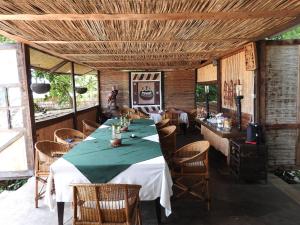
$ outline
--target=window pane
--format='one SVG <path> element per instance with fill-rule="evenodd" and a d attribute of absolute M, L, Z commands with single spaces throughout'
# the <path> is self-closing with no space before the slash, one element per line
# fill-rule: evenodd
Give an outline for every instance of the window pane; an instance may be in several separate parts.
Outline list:
<path fill-rule="evenodd" d="M 23 118 L 22 109 L 12 109 L 11 111 L 10 109 L 11 121 L 12 128 L 22 128 L 23 126 Z"/>
<path fill-rule="evenodd" d="M 35 120 L 38 121 L 46 120 L 64 115 L 72 112 L 73 106 L 72 87 L 72 83 L 71 76 L 69 75 L 56 74 L 44 72 L 43 71 L 33 70 L 32 74 L 33 78 L 33 83 L 36 83 L 35 77 L 39 77 L 38 82 L 50 83 L 51 87 L 50 92 L 43 94 L 38 94 L 34 93 L 33 96 L 34 100 L 35 116 Z"/>
<path fill-rule="evenodd" d="M 9 50 L 1 50 L 0 53 L 0 69 L 1 67 L 0 75 L 1 79 L 0 80 L 0 84 L 6 84 L 19 83 L 18 68 L 17 62 L 16 51 L 15 49 L 11 49 Z"/>
<path fill-rule="evenodd" d="M 209 107 L 211 112 L 217 112 L 217 101 L 218 95 L 217 91 L 218 91 L 217 84 L 212 84 L 207 86 L 209 86 Z M 198 107 L 203 108 L 205 109 L 206 107 L 205 87 L 206 85 L 201 84 L 197 84 L 196 91 L 196 103 Z"/>
<path fill-rule="evenodd" d="M 5 92 L 5 88 L 0 88 L 0 107 L 6 107 L 6 101 Z"/>
<path fill-rule="evenodd" d="M 82 109 L 92 107 L 98 105 L 98 85 L 97 76 L 95 75 L 84 75 L 80 76 L 76 76 L 75 79 L 76 92 L 77 106 L 78 109 Z M 81 92 L 83 91 L 87 91 L 85 93 Z"/>
<path fill-rule="evenodd" d="M 5 110 L 0 110 L 0 128 L 8 128 L 8 117 L 7 112 L 9 111 Z"/>
<path fill-rule="evenodd" d="M 22 103 L 21 98 L 21 91 L 19 87 L 14 87 L 16 88 L 9 88 L 8 91 L 9 102 L 10 106 L 21 106 Z"/>

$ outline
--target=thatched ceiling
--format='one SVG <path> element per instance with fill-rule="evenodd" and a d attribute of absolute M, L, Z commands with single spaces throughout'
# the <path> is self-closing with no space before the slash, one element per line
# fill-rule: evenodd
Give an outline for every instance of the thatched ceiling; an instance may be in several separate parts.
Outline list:
<path fill-rule="evenodd" d="M 67 59 L 102 70 L 107 69 L 161 69 L 184 68 L 196 68 L 205 60 L 219 57 L 242 46 L 248 42 L 264 38 L 300 23 L 300 0 L 175 0 L 65 0 L 11 0 L 9 1 L 0 1 L 0 33 L 11 38 L 24 42 L 36 48 Z"/>

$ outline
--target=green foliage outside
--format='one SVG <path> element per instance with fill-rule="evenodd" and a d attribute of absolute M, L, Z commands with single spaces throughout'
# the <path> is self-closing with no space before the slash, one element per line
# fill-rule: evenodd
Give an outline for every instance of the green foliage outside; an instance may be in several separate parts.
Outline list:
<path fill-rule="evenodd" d="M 197 105 L 202 102 L 205 102 L 205 85 L 197 84 L 196 89 L 196 103 Z M 209 85 L 209 101 L 217 101 L 217 85 Z"/>
<path fill-rule="evenodd" d="M 1 35 L 0 36 L 0 43 L 15 43 L 15 41 L 9 39 Z"/>
<path fill-rule="evenodd" d="M 70 108 L 74 107 L 73 106 L 73 102 L 71 93 L 72 89 L 72 85 L 71 76 L 69 75 L 61 75 L 53 74 L 43 71 L 37 70 L 33 70 L 32 73 L 32 77 L 37 80 L 35 82 L 39 82 L 44 79 L 49 81 L 51 86 L 50 92 L 47 94 L 43 100 L 46 101 L 54 100 L 58 102 L 58 104 L 62 105 L 62 108 L 65 108 L 65 105 L 69 105 Z"/>
<path fill-rule="evenodd" d="M 16 190 L 22 186 L 27 182 L 27 179 L 21 179 L 19 180 L 12 180 L 0 181 L 0 193 L 6 190 L 7 190 L 11 191 Z"/>
<path fill-rule="evenodd" d="M 85 87 L 88 89 L 88 92 L 84 94 L 77 94 L 76 96 L 78 105 L 79 105 L 80 108 L 80 103 L 85 101 L 90 100 L 97 99 L 98 89 L 97 81 L 97 77 L 94 75 L 86 75 L 82 76 L 76 76 L 75 78 L 75 82 L 76 86 Z"/>
<path fill-rule="evenodd" d="M 49 93 L 47 93 L 43 99 L 37 100 L 40 102 L 45 102 L 49 101 L 56 102 L 60 105 L 59 109 L 73 108 L 73 98 L 72 83 L 72 79 L 70 75 L 65 75 L 50 73 L 44 71 L 38 70 L 32 70 L 32 77 L 38 82 L 44 82 L 41 80 L 45 80 L 49 82 L 51 86 Z M 77 106 L 80 107 L 80 104 L 97 98 L 97 91 L 98 93 L 97 84 L 97 77 L 94 75 L 85 75 L 81 76 L 75 76 L 75 86 L 86 87 L 88 90 L 88 92 L 84 94 L 76 94 L 77 100 Z M 41 111 L 40 110 L 37 105 L 35 105 L 37 111 Z"/>
<path fill-rule="evenodd" d="M 267 39 L 269 40 L 279 40 L 296 39 L 300 39 L 300 26 L 298 26 L 294 28 L 278 35 L 276 35 L 270 38 Z"/>

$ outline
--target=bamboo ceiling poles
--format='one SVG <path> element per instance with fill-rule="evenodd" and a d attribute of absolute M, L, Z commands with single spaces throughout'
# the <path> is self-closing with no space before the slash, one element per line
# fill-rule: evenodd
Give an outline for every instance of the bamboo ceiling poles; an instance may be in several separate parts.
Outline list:
<path fill-rule="evenodd" d="M 254 41 L 284 30 L 300 22 L 300 2 L 296 0 L 259 0 L 255 1 L 185 0 L 159 0 L 147 1 L 139 0 L 117 1 L 92 0 L 88 1 L 47 1 L 14 0 L 0 2 L 0 33 L 11 38 L 28 44 L 38 49 L 45 51 L 69 61 L 74 61 L 78 64 L 89 66 L 95 70 L 114 69 L 171 69 L 182 68 L 193 69 L 199 67 L 199 62 L 221 57 L 231 51 L 238 49 L 250 41 Z"/>

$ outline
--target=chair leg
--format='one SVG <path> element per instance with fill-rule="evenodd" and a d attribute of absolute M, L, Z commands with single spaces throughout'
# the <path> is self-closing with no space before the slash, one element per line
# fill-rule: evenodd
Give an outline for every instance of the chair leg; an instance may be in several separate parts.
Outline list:
<path fill-rule="evenodd" d="M 39 197 L 38 186 L 38 182 L 39 182 L 37 177 L 35 177 L 35 208 L 38 208 L 38 201 Z"/>
<path fill-rule="evenodd" d="M 210 179 L 206 178 L 206 186 L 207 200 L 207 208 L 209 212 L 210 210 L 210 206 L 211 202 L 210 193 L 209 184 L 209 180 Z"/>

